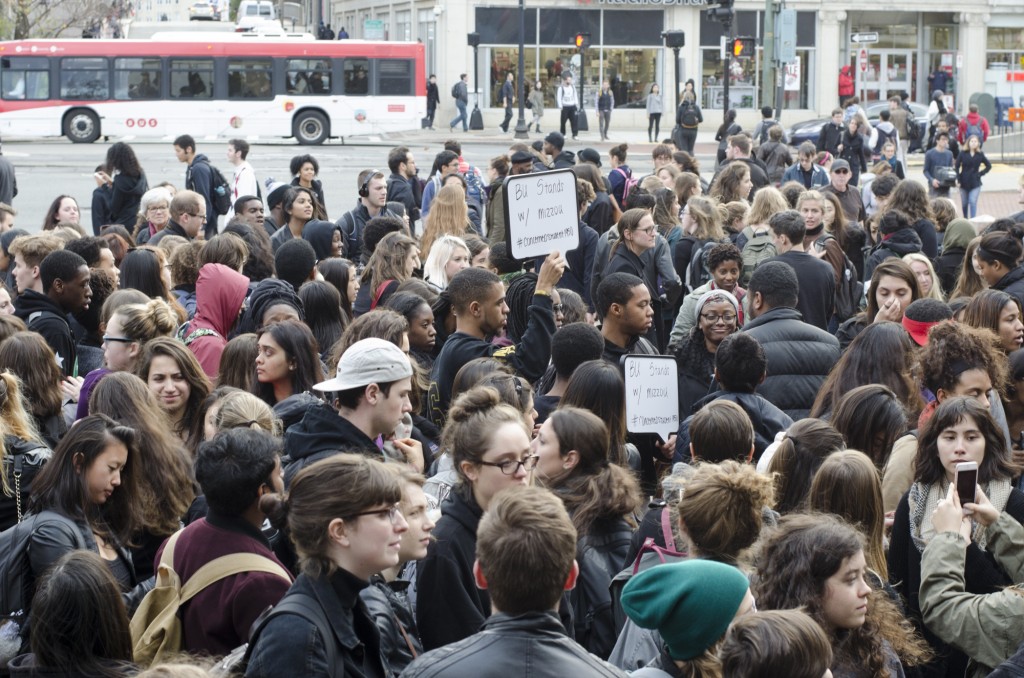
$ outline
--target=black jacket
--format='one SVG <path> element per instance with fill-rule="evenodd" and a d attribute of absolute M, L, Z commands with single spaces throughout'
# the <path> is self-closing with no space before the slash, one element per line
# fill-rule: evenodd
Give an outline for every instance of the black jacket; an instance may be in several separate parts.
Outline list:
<path fill-rule="evenodd" d="M 690 332 L 675 348 L 674 356 L 677 364 L 679 418 L 681 422 L 693 409 L 694 405 L 719 388 L 714 379 L 715 356 L 707 350 L 704 336 L 699 327 L 694 326 Z"/>
<path fill-rule="evenodd" d="M 148 183 L 144 173 L 135 178 L 123 173 L 119 173 L 113 179 L 113 185 L 103 192 L 106 202 L 107 223 L 116 223 L 124 225 L 131 232 L 133 231 L 137 220 L 142 195 L 148 190 Z"/>
<path fill-rule="evenodd" d="M 58 363 L 64 376 L 78 376 L 77 367 L 77 345 L 65 311 L 47 295 L 31 290 L 26 290 L 18 296 L 15 302 L 15 315 L 24 321 L 29 330 L 40 334 L 56 355 Z"/>
<path fill-rule="evenodd" d="M 371 215 L 360 199 L 354 209 L 342 215 L 336 222 L 341 229 L 345 242 L 345 256 L 350 260 L 365 266 L 371 253 L 362 251 L 363 228 L 368 221 L 375 216 L 399 216 L 384 207 L 378 215 Z"/>
<path fill-rule="evenodd" d="M 3 440 L 5 451 L 3 458 L 3 470 L 12 496 L 0 492 L 0 532 L 20 522 L 17 511 L 19 496 L 22 513 L 27 513 L 31 492 L 31 484 L 37 474 L 52 455 L 50 448 L 43 444 L 22 439 L 12 435 L 4 435 Z"/>
<path fill-rule="evenodd" d="M 428 110 L 436 110 L 437 105 L 440 103 L 439 89 L 436 83 L 427 82 L 427 102 Z"/>
<path fill-rule="evenodd" d="M 828 373 L 840 357 L 839 342 L 834 336 L 802 321 L 799 312 L 791 308 L 782 307 L 772 309 L 747 322 L 742 331 L 757 339 L 763 348 L 768 362 L 768 376 L 758 388 L 757 393 L 783 411 L 795 421 L 808 415 L 818 392 Z"/>
<path fill-rule="evenodd" d="M 321 608 L 334 636 L 327 641 L 334 643 L 337 666 L 327 666 L 326 646 L 314 624 L 295 615 L 284 614 L 276 617 L 267 623 L 256 642 L 245 673 L 246 678 L 276 678 L 289 675 L 324 677 L 343 675 L 347 678 L 383 678 L 388 675 L 381 653 L 379 633 L 359 594 L 368 584 L 340 568 L 331 577 L 311 578 L 302 573 L 282 600 L 298 592 L 314 598 Z"/>
<path fill-rule="evenodd" d="M 575 158 L 575 154 L 572 152 L 563 150 L 557 155 L 553 157 L 551 168 L 556 169 L 571 168 L 576 165 Z"/>
<path fill-rule="evenodd" d="M 942 290 L 947 294 L 951 294 L 956 285 L 964 259 L 966 252 L 965 248 L 946 248 L 944 247 L 941 254 L 934 261 L 934 266 L 936 273 L 942 286 Z"/>
<path fill-rule="evenodd" d="M 613 213 L 611 199 L 608 193 L 604 191 L 597 192 L 595 187 L 595 199 L 591 203 L 586 212 L 583 214 L 582 221 L 595 230 L 599 235 L 604 233 L 615 224 L 613 217 Z"/>
<path fill-rule="evenodd" d="M 477 632 L 491 612 L 489 593 L 476 586 L 473 571 L 476 554 L 476 531 L 483 512 L 468 488 L 453 490 L 442 506 L 442 515 L 433 531 L 427 555 L 417 566 L 417 584 L 416 619 L 420 630 L 423 647 L 428 650 L 441 647 L 468 637 Z"/>
<path fill-rule="evenodd" d="M 399 579 L 388 583 L 381 576 L 373 576 L 369 586 L 360 592 L 360 596 L 370 616 L 376 623 L 380 638 L 382 656 L 394 673 L 401 673 L 414 658 L 424 651 L 418 636 L 414 614 L 406 594 L 410 582 Z"/>
<path fill-rule="evenodd" d="M 217 214 L 215 210 L 212 197 L 214 192 L 212 167 L 208 157 L 204 154 L 200 153 L 195 155 L 191 164 L 186 168 L 185 183 L 185 188 L 199 193 L 204 199 L 206 207 L 207 222 L 204 227 L 207 234 L 216 233 Z"/>
<path fill-rule="evenodd" d="M 297 473 L 307 466 L 327 457 L 343 452 L 356 452 L 382 460 L 383 456 L 376 444 L 358 428 L 340 415 L 327 403 L 319 403 L 309 407 L 299 423 L 288 429 L 285 434 L 285 482 L 287 486 Z"/>
<path fill-rule="evenodd" d="M 420 217 L 420 202 L 415 199 L 413 187 L 410 179 L 394 173 L 387 178 L 387 198 L 389 202 L 398 202 L 404 205 L 411 224 L 415 223 Z"/>
<path fill-rule="evenodd" d="M 549 363 L 551 351 L 551 340 L 555 327 L 551 298 L 547 295 L 534 295 L 527 312 L 529 317 L 526 328 L 519 343 L 513 346 L 500 346 L 457 330 L 447 338 L 432 368 L 429 388 L 430 420 L 440 428 L 445 421 L 451 398 L 451 388 L 458 370 L 468 362 L 479 357 L 493 357 L 510 364 L 517 373 L 532 383 L 543 375 Z"/>
<path fill-rule="evenodd" d="M 983 152 L 979 151 L 973 155 L 966 151 L 959 154 L 955 161 L 955 167 L 958 177 L 959 188 L 969 190 L 982 186 L 981 177 L 988 173 L 993 167 Z"/>
<path fill-rule="evenodd" d="M 182 237 L 191 242 L 193 238 L 189 237 L 182 227 L 171 219 L 164 229 L 156 233 L 148 240 L 147 244 L 154 247 L 158 245 L 161 240 L 166 236 L 175 235 Z"/>
<path fill-rule="evenodd" d="M 61 669 L 40 666 L 35 654 L 30 653 L 18 656 L 10 661 L 8 668 L 12 677 L 23 678 L 90 678 L 98 674 L 73 669 L 69 672 Z M 141 669 L 134 664 L 112 660 L 104 660 L 100 664 L 111 673 L 105 675 L 114 675 L 133 676 Z"/>
<path fill-rule="evenodd" d="M 842 140 L 846 128 L 843 124 L 836 125 L 830 119 L 821 129 L 817 143 L 817 151 L 829 151 L 833 156 L 838 156 L 838 147 Z"/>
<path fill-rule="evenodd" d="M 864 136 L 858 132 L 852 134 L 847 130 L 842 133 L 842 140 L 843 148 L 838 157 L 846 160 L 850 165 L 853 178 L 851 178 L 851 184 L 856 185 L 856 179 L 860 174 L 867 171 L 867 166 L 864 153 Z"/>
<path fill-rule="evenodd" d="M 567 636 L 555 613 L 549 611 L 528 613 L 516 616 L 498 613 L 487 619 L 481 631 L 461 641 L 425 654 L 412 663 L 402 674 L 403 678 L 479 678 L 483 676 L 504 676 L 508 678 L 539 678 L 551 676 L 573 677 L 577 676 L 626 677 L 625 673 L 588 653 Z"/>
<path fill-rule="evenodd" d="M 737 404 L 749 415 L 754 428 L 755 437 L 754 444 L 755 451 L 754 458 L 758 460 L 779 431 L 787 430 L 793 423 L 793 419 L 758 393 L 749 393 L 717 391 L 698 401 L 692 408 L 695 413 L 711 402 L 718 400 L 728 400 Z M 691 457 L 689 446 L 691 441 L 689 429 L 693 417 L 691 415 L 683 419 L 678 432 L 674 461 L 690 463 Z"/>
<path fill-rule="evenodd" d="M 886 259 L 895 257 L 900 258 L 911 253 L 920 253 L 922 249 L 921 239 L 911 227 L 893 232 L 887 239 L 883 240 L 872 249 L 866 260 L 864 268 L 865 280 L 870 280 L 875 268 Z"/>
<path fill-rule="evenodd" d="M 993 289 L 999 290 L 1011 295 L 1024 305 L 1024 265 L 1019 265 L 1011 270 L 992 286 Z"/>

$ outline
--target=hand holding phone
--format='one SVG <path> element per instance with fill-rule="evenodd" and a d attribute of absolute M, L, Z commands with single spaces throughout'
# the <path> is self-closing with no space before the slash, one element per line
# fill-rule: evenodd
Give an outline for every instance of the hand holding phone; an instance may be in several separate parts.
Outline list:
<path fill-rule="evenodd" d="M 961 506 L 969 503 L 972 504 L 976 502 L 976 494 L 978 475 L 978 466 L 976 462 L 963 462 L 956 464 L 955 479 L 956 490 Z M 963 509 L 965 515 L 969 515 L 973 512 L 968 509 Z"/>

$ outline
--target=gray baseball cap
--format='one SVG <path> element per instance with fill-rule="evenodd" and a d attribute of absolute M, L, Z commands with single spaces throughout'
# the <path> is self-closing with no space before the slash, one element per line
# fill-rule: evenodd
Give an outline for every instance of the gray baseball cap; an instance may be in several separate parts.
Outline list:
<path fill-rule="evenodd" d="M 343 353 L 338 363 L 335 377 L 312 386 L 316 390 L 331 392 L 344 391 L 355 388 L 364 387 L 374 383 L 388 383 L 412 376 L 413 372 L 409 359 L 399 348 L 389 341 L 377 338 L 367 338 L 352 345 Z"/>

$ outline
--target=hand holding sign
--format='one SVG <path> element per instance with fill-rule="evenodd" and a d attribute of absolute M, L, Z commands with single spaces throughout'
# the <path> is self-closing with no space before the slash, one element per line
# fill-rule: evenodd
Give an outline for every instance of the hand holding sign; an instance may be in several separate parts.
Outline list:
<path fill-rule="evenodd" d="M 625 376 L 627 431 L 634 433 L 657 433 L 666 443 L 679 429 L 677 364 L 672 356 L 628 355 L 622 358 Z"/>
<path fill-rule="evenodd" d="M 554 288 L 561 279 L 566 266 L 566 260 L 558 251 L 554 251 L 545 259 L 539 271 L 536 286 L 537 290 L 550 293 L 551 289 Z"/>

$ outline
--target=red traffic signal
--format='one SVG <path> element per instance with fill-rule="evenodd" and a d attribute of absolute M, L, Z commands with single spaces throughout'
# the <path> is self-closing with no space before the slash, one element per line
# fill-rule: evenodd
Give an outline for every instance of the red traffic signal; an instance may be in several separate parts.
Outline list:
<path fill-rule="evenodd" d="M 733 39 L 732 48 L 732 55 L 734 58 L 741 59 L 753 58 L 756 48 L 756 42 L 754 38 L 746 37 L 739 37 Z"/>
<path fill-rule="evenodd" d="M 574 44 L 577 49 L 584 49 L 590 46 L 591 33 L 578 33 L 575 37 Z"/>

